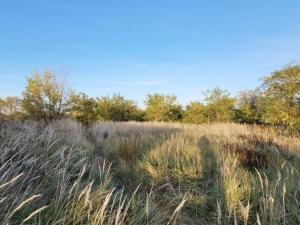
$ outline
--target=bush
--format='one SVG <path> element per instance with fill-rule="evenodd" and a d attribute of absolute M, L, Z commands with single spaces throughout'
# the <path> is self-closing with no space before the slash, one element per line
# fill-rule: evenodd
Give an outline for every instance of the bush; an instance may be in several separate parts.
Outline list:
<path fill-rule="evenodd" d="M 181 106 L 177 103 L 176 96 L 167 95 L 159 94 L 154 94 L 152 95 L 148 95 L 146 101 L 145 99 L 146 109 L 145 114 L 146 120 L 153 121 L 178 121 L 182 119 L 182 117 L 183 111 Z"/>
<path fill-rule="evenodd" d="M 97 102 L 98 106 L 97 107 L 98 113 L 100 117 L 102 120 L 123 121 L 129 121 L 133 120 L 138 121 L 143 121 L 144 119 L 144 115 L 143 111 L 139 109 L 135 103 L 131 100 L 126 100 L 123 96 L 117 95 L 112 96 L 114 97 L 105 97 L 99 98 Z"/>

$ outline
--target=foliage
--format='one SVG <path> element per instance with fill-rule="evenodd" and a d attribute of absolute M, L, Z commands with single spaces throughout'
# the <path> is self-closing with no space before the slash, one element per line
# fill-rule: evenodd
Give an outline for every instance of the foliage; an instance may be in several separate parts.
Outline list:
<path fill-rule="evenodd" d="M 89 97 L 85 94 L 84 93 L 80 93 L 78 94 L 71 94 L 70 97 L 68 105 L 69 105 L 68 111 L 68 115 L 72 118 L 76 119 L 82 123 L 83 125 L 87 126 L 92 123 L 96 121 L 98 117 L 97 110 L 97 103 L 94 99 Z"/>
<path fill-rule="evenodd" d="M 152 121 L 177 121 L 182 119 L 182 116 L 183 112 L 182 108 L 177 102 L 176 96 L 159 94 L 154 94 L 152 95 L 148 95 L 146 100 L 145 101 L 146 109 L 145 114 L 146 112 L 146 119 Z"/>
<path fill-rule="evenodd" d="M 18 120 L 23 118 L 24 117 L 22 107 L 22 101 L 19 97 L 13 96 L 9 96 L 4 99 L 1 99 L 0 97 L 0 118 L 2 117 L 3 119 Z"/>
<path fill-rule="evenodd" d="M 234 105 L 235 103 L 234 99 L 230 97 L 230 95 L 227 90 L 222 90 L 219 88 L 215 88 L 211 90 L 209 90 L 204 94 L 206 95 L 205 100 L 206 104 L 205 111 L 206 117 L 208 122 L 216 121 L 217 122 L 228 122 L 232 121 L 235 115 Z"/>
<path fill-rule="evenodd" d="M 266 124 L 282 126 L 289 129 L 300 129 L 300 65 L 291 65 L 287 66 L 281 70 L 273 72 L 271 75 L 263 79 L 263 84 L 262 88 L 264 92 L 263 94 L 262 107 L 263 112 L 262 119 Z"/>
<path fill-rule="evenodd" d="M 261 94 L 258 89 L 253 91 L 251 90 L 247 91 L 242 91 L 237 98 L 236 105 L 237 108 L 236 113 L 236 118 L 238 122 L 247 123 L 251 124 L 254 123 L 258 124 L 261 123 L 261 111 L 260 106 Z"/>
<path fill-rule="evenodd" d="M 205 123 L 207 120 L 205 113 L 205 106 L 199 102 L 190 102 L 186 107 L 183 118 L 183 121 L 187 123 L 191 123 L 198 124 Z"/>
<path fill-rule="evenodd" d="M 57 81 L 55 77 L 53 72 L 46 70 L 42 74 L 36 73 L 27 79 L 27 85 L 26 89 L 23 93 L 23 108 L 30 118 L 37 120 L 41 120 L 42 119 L 47 121 L 55 119 L 60 118 L 64 115 L 66 109 L 67 99 L 67 92 L 65 89 L 64 84 Z"/>
<path fill-rule="evenodd" d="M 143 119 L 143 113 L 137 106 L 134 102 L 135 101 L 125 99 L 123 96 L 119 95 L 113 95 L 113 97 L 103 97 L 98 99 L 97 101 L 98 107 L 98 111 L 100 118 L 104 120 L 121 121 L 132 121 L 130 120 L 142 121 Z"/>
<path fill-rule="evenodd" d="M 5 99 L 4 101 L 1 97 L 0 100 L 0 120 L 4 119 L 5 117 L 5 110 L 6 104 Z"/>

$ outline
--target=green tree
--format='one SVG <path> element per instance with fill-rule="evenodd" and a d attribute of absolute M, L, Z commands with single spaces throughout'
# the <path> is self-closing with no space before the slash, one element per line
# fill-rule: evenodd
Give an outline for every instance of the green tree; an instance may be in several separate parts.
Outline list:
<path fill-rule="evenodd" d="M 75 94 L 74 93 L 70 95 L 69 102 L 69 106 L 67 114 L 71 117 L 80 121 L 83 125 L 87 126 L 97 120 L 97 103 L 94 99 L 83 93 Z"/>
<path fill-rule="evenodd" d="M 125 99 L 123 96 L 119 95 L 113 95 L 113 97 L 103 97 L 98 99 L 97 102 L 98 113 L 101 119 L 105 120 L 120 121 L 129 121 L 134 120 L 139 121 L 143 120 L 144 115 L 142 110 L 140 110 L 134 101 Z"/>
<path fill-rule="evenodd" d="M 222 90 L 219 88 L 214 88 L 214 89 L 206 91 L 205 95 L 205 99 L 206 105 L 204 114 L 208 122 L 226 122 L 233 121 L 233 120 L 235 116 L 235 101 L 226 90 Z"/>
<path fill-rule="evenodd" d="M 300 65 L 290 65 L 285 67 L 281 70 L 273 72 L 271 75 L 263 79 L 263 83 L 262 87 L 263 93 L 263 97 L 261 101 L 261 105 L 263 113 L 262 116 L 262 120 L 267 124 L 281 126 L 291 130 L 300 129 Z"/>
<path fill-rule="evenodd" d="M 159 94 L 154 94 L 152 95 L 148 95 L 146 100 L 145 101 L 146 109 L 145 114 L 146 112 L 146 119 L 152 121 L 177 121 L 182 119 L 183 111 L 181 106 L 177 103 L 177 99 L 176 96 Z"/>
<path fill-rule="evenodd" d="M 205 106 L 199 102 L 190 102 L 186 107 L 186 109 L 184 113 L 183 120 L 186 123 L 190 123 L 199 124 L 207 122 L 207 119 L 205 113 Z"/>
<path fill-rule="evenodd" d="M 238 98 L 237 96 L 236 107 L 237 107 L 236 114 L 236 119 L 238 122 L 245 123 L 250 123 L 250 124 L 254 123 L 258 124 L 261 123 L 261 115 L 260 102 L 261 94 L 260 92 L 257 88 L 256 90 L 252 90 L 244 91 L 240 92 Z"/>
<path fill-rule="evenodd" d="M 51 71 L 47 70 L 41 74 L 37 73 L 32 75 L 31 77 L 27 78 L 27 85 L 26 89 L 23 93 L 23 108 L 30 118 L 37 120 L 43 119 L 44 120 L 51 120 L 59 118 L 63 116 L 67 107 L 67 93 L 64 86 L 63 82 L 58 82 L 54 75 Z"/>

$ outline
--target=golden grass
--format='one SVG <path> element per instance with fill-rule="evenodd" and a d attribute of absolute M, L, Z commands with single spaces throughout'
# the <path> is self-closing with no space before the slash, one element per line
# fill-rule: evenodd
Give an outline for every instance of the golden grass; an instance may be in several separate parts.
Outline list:
<path fill-rule="evenodd" d="M 2 224 L 90 224 L 116 225 L 200 224 L 300 224 L 300 138 L 276 134 L 272 129 L 231 123 L 194 125 L 186 125 L 178 123 L 147 123 L 129 122 L 125 123 L 105 122 L 95 124 L 86 131 L 79 123 L 69 120 L 63 120 L 47 125 L 35 122 L 15 123 L 8 122 L 0 124 L 0 220 Z"/>

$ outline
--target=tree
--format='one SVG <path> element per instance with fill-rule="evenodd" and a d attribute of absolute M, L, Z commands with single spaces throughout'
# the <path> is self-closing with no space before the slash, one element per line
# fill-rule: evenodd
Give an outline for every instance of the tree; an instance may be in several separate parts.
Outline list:
<path fill-rule="evenodd" d="M 4 114 L 5 110 L 5 104 L 6 104 L 4 100 L 1 98 L 0 99 L 0 120 L 1 120 L 5 118 L 5 112 Z"/>
<path fill-rule="evenodd" d="M 235 103 L 234 99 L 230 97 L 230 95 L 227 90 L 222 90 L 219 88 L 214 88 L 214 89 L 206 91 L 205 96 L 206 94 L 205 101 L 206 103 L 205 112 L 204 112 L 208 122 L 228 122 L 233 120 L 235 115 L 235 109 L 234 105 Z"/>
<path fill-rule="evenodd" d="M 177 102 L 176 96 L 159 94 L 154 94 L 152 95 L 148 95 L 146 101 L 145 99 L 146 108 L 146 112 L 145 110 L 147 120 L 156 121 L 177 121 L 183 118 L 182 117 L 183 112 L 182 108 Z"/>
<path fill-rule="evenodd" d="M 244 91 L 240 92 L 236 102 L 237 111 L 236 112 L 236 120 L 239 122 L 246 123 L 250 123 L 250 124 L 254 123 L 258 124 L 261 123 L 261 115 L 260 102 L 261 94 L 260 92 L 257 88 L 256 90 L 252 90 Z"/>
<path fill-rule="evenodd" d="M 70 117 L 74 118 L 81 122 L 83 125 L 87 126 L 98 119 L 97 110 L 97 103 L 94 99 L 83 93 L 75 94 L 74 93 L 70 95 L 68 112 L 67 113 Z"/>
<path fill-rule="evenodd" d="M 0 114 L 2 114 L 2 117 L 5 118 L 12 120 L 14 120 L 21 119 L 23 115 L 22 108 L 22 100 L 19 98 L 15 96 L 9 96 L 4 99 L 0 99 Z"/>
<path fill-rule="evenodd" d="M 189 123 L 198 124 L 204 123 L 208 120 L 207 119 L 205 115 L 205 106 L 199 102 L 190 102 L 186 107 L 186 109 L 184 113 L 183 120 L 185 123 Z"/>
<path fill-rule="evenodd" d="M 99 117 L 103 119 L 103 120 L 122 121 L 127 121 L 134 120 L 139 121 L 143 120 L 144 114 L 142 113 L 144 112 L 139 109 L 134 101 L 125 99 L 123 96 L 119 95 L 113 95 L 113 97 L 105 97 L 99 98 L 97 102 L 98 106 L 97 105 Z"/>
<path fill-rule="evenodd" d="M 36 73 L 27 79 L 27 85 L 26 89 L 23 93 L 24 98 L 23 101 L 23 107 L 25 111 L 32 119 L 41 120 L 51 120 L 59 118 L 63 116 L 67 107 L 67 98 L 68 94 L 66 90 L 63 82 L 58 82 L 54 75 L 51 71 L 47 70 L 42 73 L 43 74 Z"/>
<path fill-rule="evenodd" d="M 291 130 L 300 129 L 300 65 L 290 65 L 285 67 L 281 70 L 273 72 L 270 76 L 264 78 L 262 87 L 263 93 L 263 97 L 261 101 L 261 105 L 263 113 L 262 118 L 263 122 L 271 125 L 282 126 L 286 128 Z"/>

